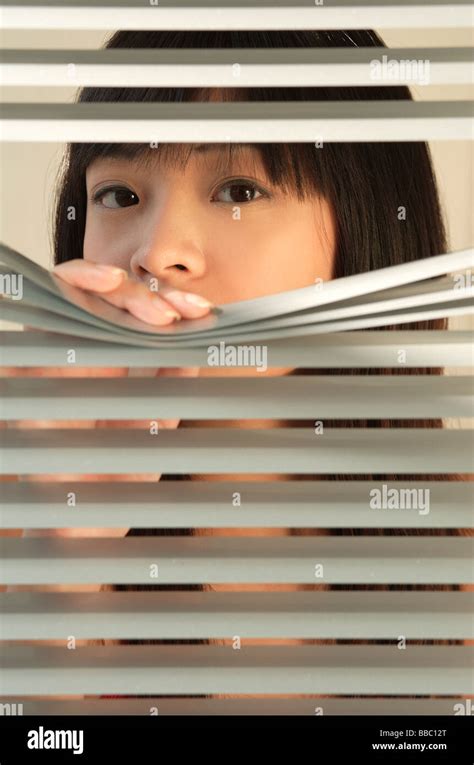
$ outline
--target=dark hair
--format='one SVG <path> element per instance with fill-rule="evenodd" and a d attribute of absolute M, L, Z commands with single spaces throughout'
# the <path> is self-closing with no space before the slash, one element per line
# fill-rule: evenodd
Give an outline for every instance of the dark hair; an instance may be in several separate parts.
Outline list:
<path fill-rule="evenodd" d="M 259 151 L 265 170 L 272 182 L 301 199 L 318 195 L 324 197 L 336 211 L 336 246 L 333 279 L 444 253 L 448 249 L 444 224 L 428 146 L 422 142 L 377 142 L 373 143 L 327 143 L 322 150 L 305 143 L 250 144 Z M 96 157 L 125 156 L 144 163 L 159 150 L 162 161 L 184 167 L 193 149 L 193 144 L 166 144 L 151 150 L 148 144 L 73 144 L 69 146 L 63 163 L 56 206 L 54 237 L 55 263 L 82 257 L 86 212 L 85 170 Z M 188 48 L 385 47 L 376 32 L 365 30 L 343 31 L 228 31 L 206 32 L 148 31 L 118 31 L 107 41 L 106 48 Z M 374 100 L 411 99 L 409 88 L 397 86 L 373 87 L 267 87 L 221 89 L 221 100 L 265 101 Z M 171 102 L 206 101 L 212 97 L 213 88 L 88 88 L 80 90 L 79 102 Z M 441 420 L 392 420 L 338 421 L 324 422 L 332 427 L 442 427 Z M 297 369 L 294 374 L 332 373 L 337 374 L 441 374 L 443 369 L 398 368 L 392 369 Z M 318 480 L 412 480 L 413 476 L 369 475 L 317 475 Z M 113 590 L 163 590 L 204 589 L 199 585 L 185 587 L 170 585 L 115 585 Z M 128 535 L 169 535 L 194 534 L 193 529 L 131 529 Z M 447 320 L 405 323 L 404 328 L 421 329 L 446 329 Z M 349 533 L 399 534 L 400 530 L 382 529 L 352 529 Z M 417 480 L 463 480 L 461 475 L 417 476 Z M 387 585 L 378 589 L 434 589 L 429 585 Z M 454 529 L 430 529 L 422 533 L 435 535 L 464 533 Z M 374 589 L 372 585 L 329 586 L 333 589 Z M 291 529 L 291 535 L 311 534 L 311 529 Z M 68 220 L 67 210 L 72 206 L 76 209 L 75 220 Z M 159 643 L 168 641 L 128 640 L 123 643 Z M 190 476 L 167 475 L 160 480 L 186 479 Z M 407 210 L 406 220 L 399 220 L 398 212 L 401 206 Z M 230 154 L 241 148 L 230 143 L 226 148 Z M 457 585 L 442 585 L 435 589 L 458 589 Z M 333 534 L 347 533 L 346 529 L 332 529 Z M 404 534 L 421 533 L 417 530 L 403 530 Z M 209 641 L 172 641 L 191 644 Z"/>

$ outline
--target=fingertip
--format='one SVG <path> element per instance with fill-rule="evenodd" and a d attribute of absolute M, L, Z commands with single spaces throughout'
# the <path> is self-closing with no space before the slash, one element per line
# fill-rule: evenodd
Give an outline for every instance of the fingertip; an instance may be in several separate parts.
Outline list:
<path fill-rule="evenodd" d="M 181 312 L 183 318 L 190 319 L 203 318 L 212 310 L 213 306 L 211 302 L 199 295 L 193 293 L 189 293 L 177 290 L 168 290 L 163 293 L 164 299 L 175 308 Z"/>
<path fill-rule="evenodd" d="M 72 286 L 88 290 L 92 290 L 100 292 L 107 292 L 115 289 L 121 285 L 125 280 L 127 276 L 127 272 L 123 269 L 117 267 L 98 264 L 85 264 L 82 260 L 80 264 L 71 262 L 69 266 L 66 263 L 57 265 L 53 270 L 55 277 L 62 279 Z"/>
<path fill-rule="evenodd" d="M 85 274 L 90 275 L 109 276 L 125 278 L 128 272 L 124 269 L 110 264 L 102 264 L 85 261 L 80 259 L 76 259 L 72 261 L 68 261 L 58 264 L 53 267 L 53 271 L 57 274 L 67 273 L 81 276 Z"/>
<path fill-rule="evenodd" d="M 189 304 L 196 307 L 208 309 L 212 308 L 212 303 L 205 298 L 199 295 L 192 293 L 183 293 L 183 299 Z"/>

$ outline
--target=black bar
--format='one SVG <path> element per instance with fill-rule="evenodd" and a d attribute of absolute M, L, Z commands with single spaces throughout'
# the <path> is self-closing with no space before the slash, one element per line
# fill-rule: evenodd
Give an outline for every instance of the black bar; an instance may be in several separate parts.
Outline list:
<path fill-rule="evenodd" d="M 468 716 L 259 716 L 171 716 L 166 715 L 146 716 L 54 716 L 0 716 L 0 765 L 12 765 L 42 762 L 55 763 L 130 762 L 136 765 L 147 760 L 156 761 L 172 759 L 177 762 L 187 755 L 200 762 L 226 762 L 238 755 L 246 758 L 241 762 L 258 762 L 267 763 L 273 752 L 288 763 L 298 763 L 309 757 L 312 763 L 339 762 L 343 756 L 350 758 L 344 762 L 382 762 L 455 763 L 459 765 L 472 765 L 474 749 L 472 742 L 472 718 Z M 71 731 L 62 740 L 55 731 Z M 70 748 L 58 748 L 63 740 Z M 40 748 L 29 748 L 28 743 L 37 744 Z M 57 748 L 45 748 L 52 742 Z"/>

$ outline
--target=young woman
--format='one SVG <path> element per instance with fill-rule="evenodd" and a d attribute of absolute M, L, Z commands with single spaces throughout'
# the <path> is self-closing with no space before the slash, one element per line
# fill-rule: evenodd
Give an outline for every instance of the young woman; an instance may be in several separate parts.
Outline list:
<path fill-rule="evenodd" d="M 103 299 L 157 327 L 185 318 L 205 316 L 211 305 L 228 303 L 306 286 L 318 279 L 328 280 L 444 253 L 448 248 L 428 147 L 423 143 L 381 143 L 289 144 L 162 144 L 156 149 L 147 144 L 73 144 L 68 148 L 59 183 L 55 221 L 55 273 L 69 283 L 100 294 Z M 408 87 L 378 87 L 210 88 L 84 88 L 78 100 L 91 102 L 260 101 L 410 99 Z M 383 47 L 383 41 L 372 31 L 288 32 L 156 32 L 116 32 L 107 43 L 108 48 L 178 48 Z M 210 530 L 115 529 L 116 535 L 204 533 L 359 534 L 365 530 L 264 529 L 258 530 Z M 441 373 L 440 369 L 341 370 L 269 369 L 266 374 L 392 374 Z M 342 421 L 324 422 L 328 427 L 443 427 L 440 420 Z M 288 421 L 169 421 L 163 427 L 279 427 Z M 162 475 L 161 479 L 206 480 L 294 480 L 296 475 Z M 206 369 L 168 370 L 167 374 L 214 376 L 257 374 L 252 369 Z M 389 479 L 414 480 L 414 476 L 386 475 L 369 476 L 317 475 L 314 480 Z M 86 427 L 149 426 L 145 421 L 109 423 L 102 421 L 79 424 Z M 72 535 L 111 534 L 111 530 L 91 529 L 54 533 Z M 445 320 L 403 325 L 415 328 L 446 328 Z M 154 590 L 176 588 L 156 585 L 124 586 L 112 589 Z M 417 480 L 463 479 L 462 475 L 416 476 Z M 116 480 L 157 480 L 157 476 L 123 475 Z M 93 372 L 110 376 L 128 374 L 125 368 Z M 214 584 L 204 589 L 233 589 L 232 585 Z M 406 208 L 407 215 L 400 221 L 399 206 Z M 432 530 L 424 533 L 456 533 L 451 530 Z M 292 422 L 293 426 L 308 427 L 306 422 Z M 86 476 L 87 480 L 101 480 L 104 476 Z M 75 208 L 74 221 L 67 211 Z M 159 297 L 153 288 L 158 279 Z M 61 368 L 53 374 L 67 374 Z M 312 589 L 312 585 L 292 589 Z"/>

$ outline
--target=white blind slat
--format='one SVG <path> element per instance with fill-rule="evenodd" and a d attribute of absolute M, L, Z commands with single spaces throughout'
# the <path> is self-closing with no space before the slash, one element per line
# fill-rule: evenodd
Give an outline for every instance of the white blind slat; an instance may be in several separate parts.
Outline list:
<path fill-rule="evenodd" d="M 271 528 L 275 527 L 334 528 L 466 528 L 474 526 L 474 483 L 469 481 L 319 481 L 303 480 L 283 482 L 263 481 L 205 481 L 115 482 L 71 481 L 67 483 L 68 492 L 74 493 L 80 511 L 72 512 L 65 505 L 64 486 L 56 481 L 29 481 L 4 483 L 0 500 L 0 528 L 190 528 Z M 384 500 L 380 511 L 369 504 L 375 488 Z M 244 499 L 240 506 L 235 508 L 230 501 L 236 491 Z M 387 501 L 392 497 L 400 497 L 400 507 Z"/>
<path fill-rule="evenodd" d="M 126 82 L 128 87 L 259 87 L 369 86 L 382 84 L 377 78 L 375 62 L 393 61 L 410 62 L 429 62 L 429 85 L 469 84 L 473 81 L 474 68 L 471 48 L 420 48 L 378 48 L 316 49 L 294 48 L 264 49 L 149 49 L 51 50 L 33 49 L 5 50 L 0 53 L 0 77 L 4 86 L 52 87 L 56 86 L 121 87 Z M 397 68 L 392 65 L 393 73 L 389 84 L 423 84 L 422 71 L 418 72 L 414 64 L 404 63 Z M 236 63 L 240 67 L 236 75 Z"/>
<path fill-rule="evenodd" d="M 372 473 L 474 473 L 474 459 L 471 430 L 416 428 L 329 428 L 320 436 L 308 428 L 246 429 L 200 428 L 159 429 L 154 435 L 147 430 L 123 428 L 89 430 L 47 428 L 40 430 L 2 430 L 1 474 L 36 473 L 88 473 L 92 474 L 145 473 L 266 473 L 277 474 Z"/>
<path fill-rule="evenodd" d="M 375 331 L 355 331 L 316 335 L 300 338 L 267 340 L 268 367 L 292 365 L 312 368 L 385 367 L 400 367 L 400 350 L 407 352 L 402 365 L 407 367 L 474 366 L 473 334 L 468 330 L 379 330 Z M 193 366 L 206 367 L 208 363 L 208 347 L 160 349 L 117 345 L 80 337 L 69 338 L 58 334 L 39 331 L 11 331 L 0 332 L 0 363 L 5 366 L 34 367 L 64 366 L 72 343 L 76 352 L 77 366 L 104 367 L 160 367 Z"/>
<path fill-rule="evenodd" d="M 473 538 L 467 537 L 383 537 L 375 536 L 353 537 L 185 537 L 63 538 L 32 537 L 0 539 L 0 550 L 3 560 L 0 576 L 2 584 L 79 584 L 102 583 L 156 584 L 230 583 L 373 584 L 451 584 L 472 583 Z"/>
<path fill-rule="evenodd" d="M 238 0 L 169 0 L 161 0 L 157 6 L 143 6 L 141 0 L 102 0 L 99 8 L 94 0 L 3 0 L 1 7 L 3 14 L 2 25 L 7 29 L 113 29 L 136 30 L 163 29 L 181 30 L 294 29 L 330 29 L 443 28 L 470 27 L 472 23 L 472 0 L 455 0 L 449 3 L 442 0 L 382 0 L 360 2 L 356 0 L 332 0 L 331 5 L 310 5 L 304 0 Z"/>
<path fill-rule="evenodd" d="M 314 716 L 316 709 L 323 708 L 325 716 L 339 715 L 400 716 L 453 715 L 467 709 L 470 697 L 458 697 L 432 698 L 425 696 L 416 699 L 404 697 L 396 698 L 354 698 L 310 697 L 270 698 L 262 696 L 258 698 L 168 698 L 160 696 L 142 699 L 101 699 L 71 700 L 64 698 L 59 701 L 54 699 L 39 699 L 22 696 L 5 696 L 1 700 L 25 715 L 149 715 L 151 708 L 158 709 L 160 715 L 308 715 Z"/>
<path fill-rule="evenodd" d="M 182 337 L 177 332 L 160 342 L 159 349 L 170 346 L 191 348 L 223 342 L 226 337 L 234 343 L 269 341 L 274 339 L 293 338 L 296 334 L 300 337 L 310 337 L 316 334 L 325 334 L 343 331 L 376 328 L 391 325 L 458 316 L 464 316 L 474 313 L 474 305 L 471 298 L 462 297 L 435 307 L 420 307 L 395 310 L 360 317 L 321 322 L 297 327 L 293 327 L 253 330 L 232 328 L 225 334 L 223 328 L 215 335 L 206 334 Z M 1 320 L 29 326 L 34 326 L 46 330 L 58 331 L 58 317 L 51 312 L 19 303 L 14 300 L 5 300 L 1 308 Z M 61 317 L 60 330 L 75 340 L 76 336 L 93 338 L 124 345 L 128 340 L 126 333 L 112 334 L 109 329 L 104 329 Z M 135 334 L 132 341 L 136 345 L 147 346 L 157 348 L 157 339 Z"/>
<path fill-rule="evenodd" d="M 474 416 L 474 390 L 472 376 L 405 375 L 329 376 L 238 378 L 160 378 L 70 379 L 56 378 L 35 379 L 13 378 L 0 380 L 0 417 L 5 420 L 38 419 L 140 419 L 169 418 L 192 419 L 280 419 L 283 412 L 285 419 L 322 417 L 333 418 L 414 418 L 467 417 Z"/>
<path fill-rule="evenodd" d="M 2 614 L 2 638 L 6 640 L 29 640 L 32 634 L 39 640 L 65 639 L 72 633 L 76 639 L 183 639 L 230 638 L 237 633 L 241 638 L 356 639 L 396 639 L 402 622 L 405 635 L 411 639 L 474 639 L 474 624 L 472 618 L 474 594 L 469 592 L 240 592 L 122 592 L 90 593 L 40 593 L 14 592 L 0 595 L 0 607 Z"/>
<path fill-rule="evenodd" d="M 467 646 L 410 646 L 409 650 L 400 650 L 395 646 L 248 646 L 243 650 L 233 650 L 227 646 L 143 646 L 112 646 L 105 655 L 103 649 L 88 647 L 73 651 L 65 647 L 8 646 L 8 655 L 0 660 L 3 671 L 3 693 L 8 694 L 38 695 L 47 687 L 50 694 L 107 693 L 129 694 L 158 693 L 162 694 L 239 693 L 282 693 L 393 694 L 394 686 L 400 694 L 472 694 L 474 648 Z"/>
<path fill-rule="evenodd" d="M 250 143 L 287 142 L 290 135 L 292 142 L 376 142 L 385 141 L 472 140 L 473 107 L 470 101 L 372 101 L 275 102 L 196 102 L 168 103 L 84 102 L 64 104 L 50 103 L 25 104 L 21 103 L 3 103 L 0 123 L 1 141 L 16 142 L 159 142 L 194 142 L 197 136 L 204 142 L 227 142 Z"/>

